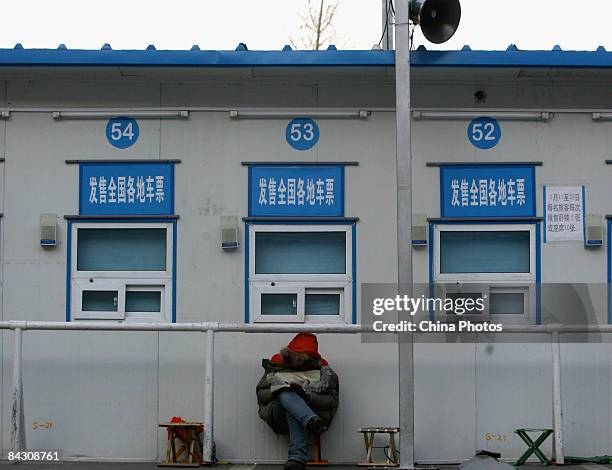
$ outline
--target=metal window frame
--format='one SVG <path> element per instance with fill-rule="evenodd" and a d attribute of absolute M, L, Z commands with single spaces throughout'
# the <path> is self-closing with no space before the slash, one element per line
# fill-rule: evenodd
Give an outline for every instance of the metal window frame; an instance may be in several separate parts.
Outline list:
<path fill-rule="evenodd" d="M 169 280 L 164 283 L 158 284 L 148 284 L 134 283 L 130 282 L 125 285 L 125 296 L 126 320 L 136 322 L 149 320 L 156 317 L 167 320 L 166 312 L 171 312 L 172 307 L 171 296 L 172 282 Z M 138 311 L 130 312 L 127 311 L 127 296 L 128 292 L 151 292 L 153 291 L 160 292 L 160 312 L 142 312 Z"/>
<path fill-rule="evenodd" d="M 492 294 L 517 293 L 523 294 L 524 310 L 524 314 L 493 314 L 489 312 L 490 318 L 495 321 L 503 321 L 504 324 L 531 324 L 535 323 L 535 312 L 536 306 L 534 290 L 536 285 L 532 284 L 528 285 L 497 284 L 489 287 L 489 304 Z"/>
<path fill-rule="evenodd" d="M 525 299 L 525 315 L 487 314 L 487 319 L 491 321 L 499 321 L 505 324 L 535 324 L 537 320 L 537 236 L 538 224 L 532 224 L 502 223 L 488 224 L 484 221 L 480 223 L 458 224 L 434 224 L 433 264 L 433 284 L 446 284 L 457 282 L 472 284 L 488 284 L 487 294 L 489 298 L 487 304 L 487 310 L 489 310 L 490 294 L 490 289 L 511 289 L 518 291 L 526 292 Z M 506 232 L 526 231 L 530 233 L 530 273 L 440 273 L 440 266 L 441 260 L 440 251 L 441 231 Z"/>
<path fill-rule="evenodd" d="M 306 323 L 334 323 L 351 324 L 353 315 L 353 285 L 354 281 L 353 264 L 353 235 L 354 225 L 340 224 L 284 224 L 280 222 L 276 224 L 249 224 L 248 262 L 249 264 L 248 281 L 249 308 L 252 313 L 253 323 L 285 323 L 289 322 Z M 345 262 L 346 274 L 256 274 L 255 258 L 256 252 L 256 236 L 258 232 L 345 232 Z M 265 293 L 272 292 L 284 293 L 283 289 L 294 288 L 302 291 L 302 295 L 298 300 L 298 316 L 274 316 L 261 314 L 261 292 L 265 286 Z M 332 290 L 338 292 L 341 296 L 341 310 L 339 315 L 305 315 L 305 293 L 310 290 Z"/>
<path fill-rule="evenodd" d="M 173 281 L 175 260 L 174 255 L 174 222 L 155 222 L 75 221 L 70 224 L 70 284 L 71 288 L 70 309 L 70 318 L 76 320 L 82 319 L 93 320 L 116 320 L 130 322 L 172 322 L 173 312 Z M 81 271 L 77 270 L 78 252 L 78 237 L 80 228 L 95 229 L 103 229 L 107 228 L 118 229 L 166 229 L 166 269 L 162 271 Z M 94 316 L 89 312 L 83 312 L 81 306 L 81 295 L 84 286 L 105 286 L 116 285 L 120 291 L 119 299 L 122 315 L 109 316 L 107 312 L 94 312 Z M 125 312 L 126 290 L 145 290 L 161 290 L 162 295 L 161 312 Z"/>
<path fill-rule="evenodd" d="M 434 227 L 435 232 L 434 243 L 434 256 L 433 273 L 434 281 L 439 283 L 454 282 L 464 282 L 473 283 L 486 282 L 490 283 L 497 282 L 512 282 L 535 283 L 536 279 L 536 226 L 532 224 L 483 224 L 436 224 Z M 475 232 L 511 232 L 524 231 L 530 233 L 530 273 L 441 273 L 441 265 L 440 249 L 441 237 L 439 233 L 443 231 L 466 232 L 470 231 Z"/>
<path fill-rule="evenodd" d="M 304 311 L 306 322 L 326 324 L 329 323 L 338 323 L 342 318 L 347 300 L 351 297 L 351 290 L 352 284 L 347 282 L 344 286 L 336 287 L 307 287 L 305 290 L 305 298 Z M 306 297 L 309 295 L 339 295 L 339 311 L 338 315 L 308 315 L 306 311 Z"/>
<path fill-rule="evenodd" d="M 305 288 L 304 284 L 296 283 L 282 283 L 271 285 L 268 283 L 253 283 L 251 286 L 251 300 L 253 308 L 255 323 L 304 323 L 305 319 L 304 313 L 305 301 Z M 268 315 L 261 312 L 261 302 L 262 294 L 288 294 L 296 296 L 296 315 Z"/>
<path fill-rule="evenodd" d="M 92 280 L 80 279 L 73 279 L 72 284 L 72 290 L 73 294 L 72 305 L 73 316 L 75 320 L 124 320 L 126 316 L 125 307 L 125 293 L 126 289 L 125 284 L 119 281 L 108 280 L 104 280 L 96 282 Z M 117 291 L 117 311 L 85 311 L 82 304 L 83 294 L 88 291 Z"/>

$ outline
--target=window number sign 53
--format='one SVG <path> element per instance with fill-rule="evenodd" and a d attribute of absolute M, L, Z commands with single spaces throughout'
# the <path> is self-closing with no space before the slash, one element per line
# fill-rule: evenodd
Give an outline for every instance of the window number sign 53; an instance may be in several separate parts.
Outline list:
<path fill-rule="evenodd" d="M 319 137 L 319 129 L 317 124 L 312 118 L 294 118 L 287 126 L 285 134 L 287 143 L 293 148 L 297 150 L 303 151 L 311 149 L 317 144 Z"/>
<path fill-rule="evenodd" d="M 109 143 L 115 147 L 121 149 L 125 149 L 133 145 L 138 140 L 139 134 L 139 127 L 137 122 L 135 119 L 126 117 L 117 117 L 109 120 L 106 126 L 106 136 Z"/>
<path fill-rule="evenodd" d="M 490 149 L 496 146 L 501 139 L 501 127 L 498 121 L 492 118 L 485 117 L 481 117 L 471 121 L 468 126 L 467 132 L 469 141 L 478 149 Z"/>

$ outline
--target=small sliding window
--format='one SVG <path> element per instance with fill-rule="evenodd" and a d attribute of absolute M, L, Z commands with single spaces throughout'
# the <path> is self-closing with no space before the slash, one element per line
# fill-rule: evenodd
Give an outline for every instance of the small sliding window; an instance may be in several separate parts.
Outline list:
<path fill-rule="evenodd" d="M 252 224 L 249 228 L 249 282 L 250 304 L 255 322 L 284 323 L 302 323 L 309 322 L 324 323 L 351 322 L 353 275 L 352 225 L 264 225 Z"/>

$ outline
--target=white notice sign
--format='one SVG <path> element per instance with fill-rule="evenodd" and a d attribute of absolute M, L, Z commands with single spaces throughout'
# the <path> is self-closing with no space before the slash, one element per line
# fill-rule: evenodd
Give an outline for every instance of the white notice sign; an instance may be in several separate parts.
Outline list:
<path fill-rule="evenodd" d="M 584 237 L 583 233 L 584 203 L 582 186 L 544 186 L 545 200 L 545 221 L 546 227 L 545 242 L 558 241 L 583 241 Z"/>

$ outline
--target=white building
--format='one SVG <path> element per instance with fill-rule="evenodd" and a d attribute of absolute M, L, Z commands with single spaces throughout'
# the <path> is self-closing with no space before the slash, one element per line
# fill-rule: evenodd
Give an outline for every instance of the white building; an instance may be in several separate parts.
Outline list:
<path fill-rule="evenodd" d="M 397 283 L 397 242 L 394 55 L 389 51 L 247 51 L 163 51 L 67 50 L 25 50 L 0 50 L 0 150 L 2 320 L 50 321 L 271 322 L 362 323 L 361 288 L 364 283 Z M 578 314 L 581 322 L 612 324 L 608 296 L 611 256 L 606 215 L 612 213 L 610 153 L 612 138 L 612 54 L 607 52 L 520 51 L 511 46 L 507 51 L 414 51 L 413 56 L 413 211 L 416 226 L 427 232 L 426 246 L 413 246 L 414 279 L 420 283 L 477 280 L 489 284 L 490 314 L 496 321 L 535 325 L 552 316 L 573 318 L 575 304 L 544 286 L 555 283 L 589 283 L 566 294 L 593 303 Z M 166 436 L 157 424 L 174 416 L 203 418 L 205 335 L 201 333 L 151 332 L 25 331 L 23 349 L 24 403 L 28 449 L 61 449 L 65 458 L 158 460 L 164 453 Z M 513 429 L 552 426 L 551 347 L 547 339 L 535 343 L 417 344 L 415 348 L 415 455 L 418 463 L 462 461 L 485 447 L 513 460 L 525 450 Z M 287 446 L 257 416 L 255 385 L 262 373 L 260 360 L 273 354 L 292 337 L 288 334 L 217 334 L 214 435 L 218 457 L 232 462 L 283 461 Z M 363 452 L 359 426 L 398 425 L 397 344 L 363 344 L 358 335 L 320 335 L 320 350 L 341 377 L 340 410 L 324 439 L 325 455 L 332 462 L 358 462 Z M 562 344 L 562 380 L 565 450 L 568 455 L 609 454 L 612 440 L 612 345 L 601 342 Z M 13 332 L 2 329 L 1 439 L 4 456 L 10 447 Z M 547 207 L 544 187 L 579 187 L 574 208 Z M 236 216 L 239 248 L 222 247 L 221 225 L 235 223 L 223 216 Z M 582 220 L 587 216 L 595 242 L 598 226 L 603 227 L 603 246 L 586 247 Z M 41 246 L 41 217 L 44 225 L 57 226 L 57 245 Z M 506 271 L 491 273 L 491 260 Z M 584 216 L 566 222 L 564 214 Z M 564 232 L 571 241 L 555 241 Z M 460 253 L 479 254 L 468 261 Z"/>

